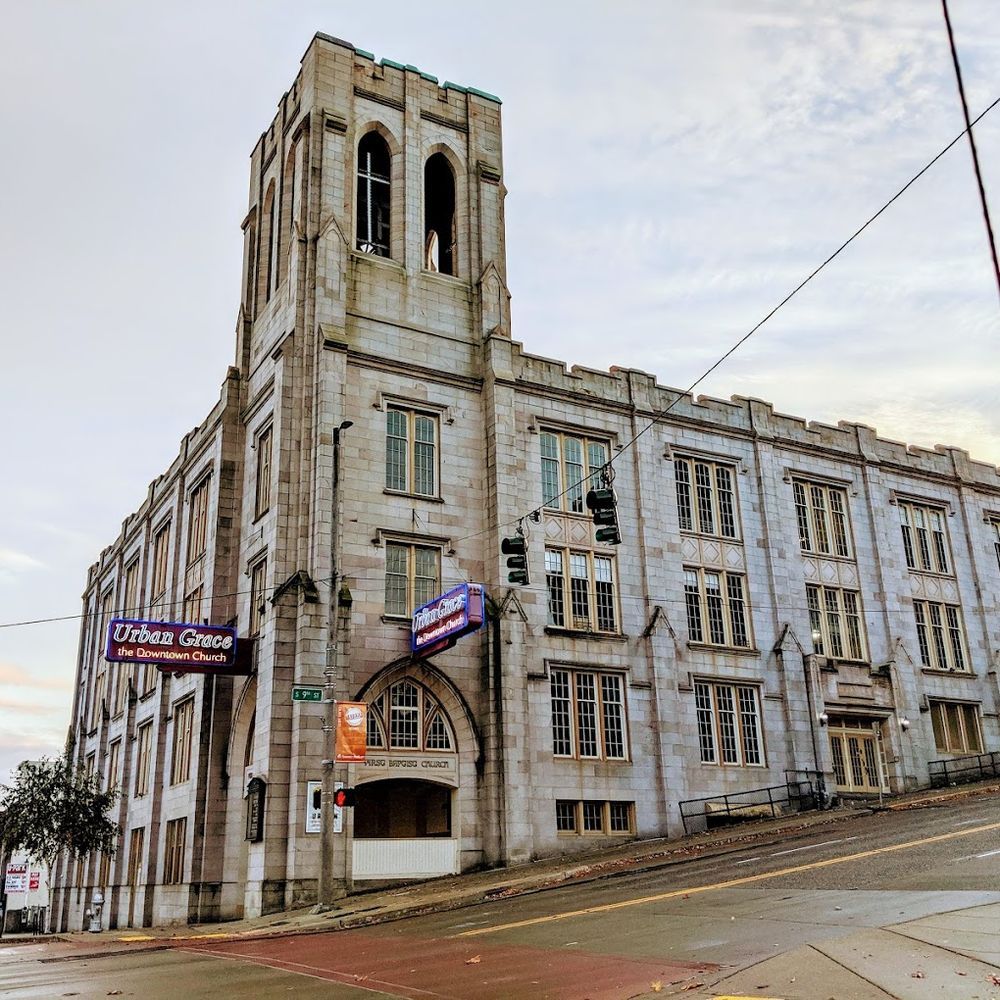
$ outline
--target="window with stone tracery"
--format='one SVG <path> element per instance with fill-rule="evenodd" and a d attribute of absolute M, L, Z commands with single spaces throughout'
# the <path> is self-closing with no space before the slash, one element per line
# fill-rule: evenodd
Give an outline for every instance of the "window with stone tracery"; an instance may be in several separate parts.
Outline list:
<path fill-rule="evenodd" d="M 395 683 L 368 704 L 367 719 L 367 744 L 370 749 L 452 751 L 455 747 L 453 734 L 446 714 L 439 701 L 422 686 L 408 679 L 404 679 Z"/>
<path fill-rule="evenodd" d="M 390 257 L 390 152 L 385 140 L 375 131 L 367 133 L 361 140 L 358 147 L 356 247 L 359 251 L 384 257 Z"/>

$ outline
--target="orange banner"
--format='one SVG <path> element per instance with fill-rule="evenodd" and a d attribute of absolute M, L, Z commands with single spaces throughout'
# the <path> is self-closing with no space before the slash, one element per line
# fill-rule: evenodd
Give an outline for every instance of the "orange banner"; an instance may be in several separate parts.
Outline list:
<path fill-rule="evenodd" d="M 366 758 L 367 708 L 366 703 L 338 702 L 336 706 L 337 711 L 336 730 L 336 754 L 335 759 L 337 763 L 349 763 L 364 762 Z"/>

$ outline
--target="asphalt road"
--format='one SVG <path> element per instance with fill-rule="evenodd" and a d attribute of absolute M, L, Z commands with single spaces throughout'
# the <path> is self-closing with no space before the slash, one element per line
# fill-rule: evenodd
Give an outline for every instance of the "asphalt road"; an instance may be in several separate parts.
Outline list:
<path fill-rule="evenodd" d="M 660 868 L 364 929 L 263 940 L 219 941 L 77 959 L 49 945 L 0 949 L 0 995 L 11 1000 L 118 996 L 194 1000 L 211 997 L 408 998 L 415 1000 L 497 1000 L 531 998 L 608 1000 L 675 995 L 690 998 L 742 996 L 838 1000 L 953 998 L 957 1000 L 1000 1000 L 1000 799 L 979 797 L 930 808 L 860 817 L 821 828 L 783 844 L 748 847 Z"/>

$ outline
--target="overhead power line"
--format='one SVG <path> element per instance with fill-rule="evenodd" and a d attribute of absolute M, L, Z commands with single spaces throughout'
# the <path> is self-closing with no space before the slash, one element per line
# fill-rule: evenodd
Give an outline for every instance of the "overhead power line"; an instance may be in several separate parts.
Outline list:
<path fill-rule="evenodd" d="M 981 204 L 982 212 L 986 228 L 998 292 L 1000 296 L 1000 267 L 980 165 L 966 98 L 957 50 L 947 4 L 947 0 L 942 0 L 942 5 L 952 59 L 968 137 Z"/>
<path fill-rule="evenodd" d="M 967 127 L 948 143 L 873 214 L 816 267 L 754 326 L 737 341 L 682 392 L 660 411 L 620 449 L 619 453 L 606 463 L 605 468 L 609 466 L 666 416 L 680 400 L 687 396 L 741 347 L 769 320 L 873 223 L 941 158 L 967 134 L 971 137 L 972 127 L 977 124 L 1000 103 L 998 96 L 974 120 L 969 121 L 966 109 Z M 541 514 L 543 508 L 536 508 L 495 526 L 482 529 L 454 540 L 453 545 L 492 531 L 509 527 Z M 84 619 L 100 612 L 40 618 L 0 624 L 0 629 Z M 592 473 L 569 486 L 549 501 L 558 500 L 589 482 L 596 473 Z M 210 596 L 221 598 L 240 596 L 250 592 L 239 591 L 231 594 Z M 184 601 L 175 601 L 170 606 L 182 605 Z"/>
<path fill-rule="evenodd" d="M 653 416 L 649 423 L 635 434 L 606 465 L 611 466 L 626 451 L 658 423 L 684 398 L 692 394 L 693 390 L 740 348 L 755 334 L 784 306 L 851 244 L 918 180 L 967 134 L 971 137 L 972 126 L 978 123 L 1000 103 L 1000 96 L 991 103 L 970 123 L 966 117 L 967 126 L 946 145 L 859 227 L 804 278 L 755 325 L 736 342 L 669 404 Z M 572 484 L 550 500 L 557 500 L 580 488 L 592 478 L 593 473 Z M 497 526 L 502 529 L 541 513 L 541 507 Z M 481 531 L 463 537 L 460 541 L 485 533 Z M 998 287 L 1000 287 L 1000 272 L 998 272 Z"/>

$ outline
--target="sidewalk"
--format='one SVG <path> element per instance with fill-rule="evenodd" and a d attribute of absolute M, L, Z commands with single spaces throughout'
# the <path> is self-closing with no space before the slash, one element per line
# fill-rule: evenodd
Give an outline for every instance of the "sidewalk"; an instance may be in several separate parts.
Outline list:
<path fill-rule="evenodd" d="M 542 891 L 572 882 L 579 883 L 682 864 L 696 858 L 720 856 L 746 849 L 749 844 L 767 846 L 808 834 L 811 830 L 878 811 L 869 804 L 756 821 L 714 831 L 668 840 L 632 841 L 623 845 L 583 855 L 549 859 L 520 866 L 445 877 L 398 888 L 358 892 L 339 900 L 333 909 L 319 914 L 309 908 L 287 911 L 253 919 L 214 924 L 105 931 L 99 934 L 80 932 L 58 935 L 81 952 L 167 947 L 175 943 L 202 940 L 243 939 L 250 937 L 275 937 L 331 931 L 392 921 Z M 931 792 L 923 791 L 893 798 L 884 808 L 891 810 L 930 808 L 954 799 L 994 795 L 1000 792 L 1000 783 L 993 782 Z"/>

